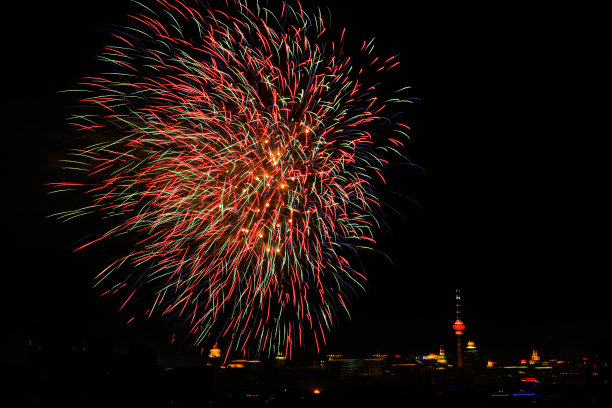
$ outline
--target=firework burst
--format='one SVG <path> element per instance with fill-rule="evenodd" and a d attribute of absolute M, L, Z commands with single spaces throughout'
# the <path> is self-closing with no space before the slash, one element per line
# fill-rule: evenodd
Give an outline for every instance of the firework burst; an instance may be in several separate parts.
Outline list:
<path fill-rule="evenodd" d="M 95 279 L 109 293 L 123 293 L 121 309 L 144 292 L 152 299 L 144 315 L 161 314 L 187 328 L 196 345 L 223 343 L 226 350 L 252 348 L 259 351 L 291 353 L 293 348 L 313 340 L 318 351 L 341 309 L 348 313 L 350 296 L 366 281 L 350 260 L 355 249 L 372 244 L 379 204 L 371 183 L 386 165 L 386 154 L 402 146 L 405 125 L 393 124 L 382 116 L 386 104 L 402 100 L 380 101 L 368 77 L 399 64 L 394 57 L 384 60 L 373 57 L 373 43 L 364 42 L 361 51 L 369 62 L 360 68 L 341 52 L 344 30 L 337 41 L 329 40 L 322 13 L 307 14 L 297 2 L 294 8 L 283 2 L 275 12 L 243 0 L 228 0 L 225 11 L 207 8 L 194 1 L 158 0 L 130 16 L 134 23 L 124 30 L 111 33 L 114 39 L 101 56 L 111 73 L 83 78 L 79 92 L 84 109 L 70 122 L 96 142 L 71 152 L 70 167 L 86 174 L 84 182 L 53 183 L 57 190 L 78 188 L 92 200 L 89 206 L 57 214 L 63 220 L 93 213 L 104 217 L 111 227 L 77 249 L 111 237 L 128 236 L 132 239 L 129 252 L 116 258 Z M 384 135 L 376 129 L 386 125 Z"/>

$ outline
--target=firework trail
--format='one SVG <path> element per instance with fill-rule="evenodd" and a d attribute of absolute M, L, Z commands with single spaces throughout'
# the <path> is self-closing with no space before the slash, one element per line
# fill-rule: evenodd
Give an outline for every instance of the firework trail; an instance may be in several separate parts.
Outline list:
<path fill-rule="evenodd" d="M 373 242 L 372 232 L 380 206 L 371 184 L 387 163 L 384 155 L 401 147 L 406 125 L 392 124 L 381 115 L 387 104 L 402 100 L 379 101 L 368 78 L 399 63 L 394 57 L 383 61 L 372 56 L 373 44 L 364 42 L 360 52 L 369 61 L 360 68 L 341 52 L 344 30 L 338 42 L 330 41 L 321 13 L 307 14 L 297 2 L 294 8 L 283 2 L 275 14 L 258 4 L 248 4 L 243 0 L 228 0 L 225 11 L 206 8 L 195 1 L 157 0 L 130 16 L 133 22 L 128 29 L 111 33 L 114 40 L 101 55 L 111 72 L 82 79 L 80 93 L 83 110 L 70 121 L 92 141 L 86 148 L 72 150 L 67 167 L 85 174 L 85 182 L 54 183 L 55 190 L 80 189 L 90 198 L 90 206 L 56 214 L 63 221 L 91 213 L 100 215 L 111 227 L 77 249 L 111 237 L 130 236 L 130 251 L 114 260 L 96 277 L 96 285 L 106 286 L 106 293 L 123 293 L 121 309 L 146 293 L 151 297 L 145 315 L 160 314 L 187 328 L 195 345 L 219 343 L 229 349 L 291 353 L 294 348 L 313 340 L 318 351 L 341 310 L 348 312 L 350 296 L 365 283 L 365 277 L 353 267 L 352 252 Z M 386 137 L 375 130 L 385 125 Z"/>

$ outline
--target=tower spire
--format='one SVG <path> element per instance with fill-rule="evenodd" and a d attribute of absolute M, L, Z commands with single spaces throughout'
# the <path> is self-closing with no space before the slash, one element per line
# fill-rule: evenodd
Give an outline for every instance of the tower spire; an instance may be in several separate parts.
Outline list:
<path fill-rule="evenodd" d="M 460 320 L 461 311 L 460 308 L 461 298 L 460 289 L 456 289 L 456 319 L 459 320 Z"/>

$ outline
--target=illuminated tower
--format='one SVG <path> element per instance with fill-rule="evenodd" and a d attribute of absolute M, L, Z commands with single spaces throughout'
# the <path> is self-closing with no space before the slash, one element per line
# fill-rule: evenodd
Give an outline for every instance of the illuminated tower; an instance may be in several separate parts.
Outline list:
<path fill-rule="evenodd" d="M 456 291 L 456 320 L 453 326 L 457 339 L 457 368 L 463 368 L 462 344 L 461 337 L 465 328 L 465 326 L 460 318 L 461 311 L 460 310 L 460 302 L 461 298 L 459 288 Z"/>
<path fill-rule="evenodd" d="M 535 364 L 540 362 L 540 356 L 539 358 L 536 348 L 535 350 L 535 346 L 533 346 L 532 349 L 532 353 L 531 360 L 528 362 L 531 364 Z"/>

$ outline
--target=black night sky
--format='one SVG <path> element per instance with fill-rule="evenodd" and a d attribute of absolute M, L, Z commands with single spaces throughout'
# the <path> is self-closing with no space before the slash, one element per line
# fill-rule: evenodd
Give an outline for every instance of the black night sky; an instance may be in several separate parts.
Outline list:
<path fill-rule="evenodd" d="M 404 121 L 412 127 L 407 155 L 416 166 L 395 164 L 387 171 L 388 183 L 382 196 L 401 216 L 388 213 L 388 230 L 379 231 L 376 249 L 389 255 L 363 254 L 370 286 L 353 304 L 353 320 L 343 319 L 329 338 L 328 351 L 422 353 L 436 352 L 440 344 L 452 344 L 455 288 L 462 289 L 466 336 L 492 359 L 513 361 L 528 357 L 534 345 L 544 358 L 572 358 L 579 355 L 586 342 L 612 338 L 609 298 L 609 197 L 608 119 L 610 112 L 612 33 L 603 9 L 576 1 L 557 1 L 534 7 L 528 2 L 437 2 L 329 0 L 334 30 L 347 27 L 346 40 L 354 45 L 373 36 L 380 56 L 401 55 L 401 69 L 382 78 L 389 87 L 410 86 L 414 104 L 405 105 Z M 49 196 L 45 184 L 61 178 L 58 161 L 68 148 L 73 129 L 65 124 L 73 101 L 59 91 L 72 88 L 81 76 L 97 73 L 96 55 L 107 39 L 103 26 L 122 22 L 130 4 L 122 0 L 91 2 L 61 0 L 20 2 L 3 10 L 1 114 L 3 118 L 2 191 L 2 338 L 1 359 L 20 362 L 28 336 L 47 336 L 59 340 L 86 335 L 112 338 L 119 351 L 127 339 L 137 339 L 157 349 L 161 363 L 176 364 L 197 361 L 183 344 L 169 344 L 170 334 L 162 322 L 141 320 L 126 326 L 127 315 L 117 312 L 118 301 L 98 297 L 90 282 L 105 258 L 101 249 L 72 254 L 78 240 L 93 232 L 87 224 L 76 222 L 64 224 L 45 217 L 70 203 Z M 322 1 L 302 1 L 306 9 L 326 4 Z"/>

